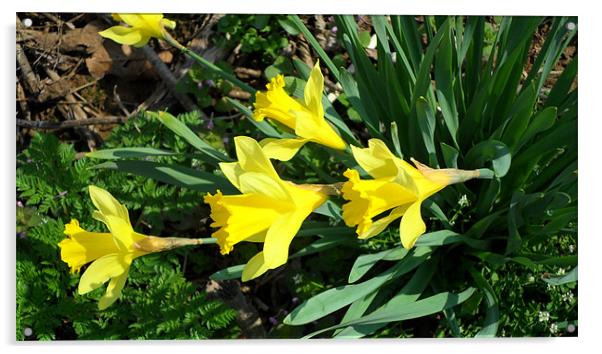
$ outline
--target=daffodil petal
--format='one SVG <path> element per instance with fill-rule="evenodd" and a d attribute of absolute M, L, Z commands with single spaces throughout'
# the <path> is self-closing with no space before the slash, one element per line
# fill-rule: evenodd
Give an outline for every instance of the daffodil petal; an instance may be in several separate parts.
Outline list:
<path fill-rule="evenodd" d="M 119 14 L 122 21 L 129 25 L 142 31 L 146 32 L 150 35 L 159 38 L 161 37 L 161 22 L 163 18 L 162 14 L 123 14 Z"/>
<path fill-rule="evenodd" d="M 121 275 L 129 269 L 129 264 L 123 254 L 116 253 L 103 256 L 92 263 L 86 270 L 81 277 L 78 288 L 78 293 L 82 295 L 94 290 L 101 286 L 110 279 Z"/>
<path fill-rule="evenodd" d="M 343 150 L 346 148 L 346 144 L 338 134 L 330 123 L 326 121 L 323 116 L 317 116 L 309 111 L 307 110 L 303 110 L 297 111 L 293 110 L 292 112 L 296 117 L 295 134 L 301 137 L 326 146 L 330 147 L 334 149 Z"/>
<path fill-rule="evenodd" d="M 128 219 L 127 221 L 123 219 L 110 215 L 105 215 L 106 224 L 110 231 L 116 244 L 121 251 L 131 252 L 133 244 L 145 236 L 135 233 Z"/>
<path fill-rule="evenodd" d="M 261 141 L 260 144 L 266 156 L 272 159 L 276 159 L 282 161 L 287 161 L 294 157 L 299 150 L 303 147 L 305 143 L 309 141 L 308 139 L 298 138 L 300 139 L 284 139 L 266 138 Z"/>
<path fill-rule="evenodd" d="M 175 29 L 176 25 L 176 22 L 168 19 L 166 19 L 165 18 L 161 20 L 163 25 L 167 28 L 171 29 Z"/>
<path fill-rule="evenodd" d="M 421 204 L 424 199 L 419 199 L 419 200 L 411 204 L 401 219 L 400 228 L 400 235 L 402 244 L 404 248 L 409 249 L 413 247 L 418 237 L 426 231 L 426 226 L 421 216 Z"/>
<path fill-rule="evenodd" d="M 399 218 L 403 216 L 406 211 L 411 204 L 400 206 L 393 209 L 389 215 L 371 223 L 358 237 L 360 239 L 367 239 L 375 236 L 379 234 L 387 228 L 390 223 Z"/>
<path fill-rule="evenodd" d="M 239 178 L 241 174 L 245 173 L 238 162 L 220 162 L 219 166 L 221 170 L 224 174 L 226 178 L 230 181 L 230 183 L 240 190 Z"/>
<path fill-rule="evenodd" d="M 98 210 L 102 214 L 106 216 L 113 216 L 122 219 L 129 224 L 130 223 L 127 209 L 121 204 L 107 191 L 101 188 L 91 185 L 89 188 L 89 193 L 92 201 L 94 205 Z"/>
<path fill-rule="evenodd" d="M 106 293 L 100 298 L 98 305 L 99 310 L 103 310 L 107 308 L 111 305 L 121 296 L 121 292 L 126 282 L 129 273 L 129 269 L 128 269 L 120 275 L 111 279 L 107 287 Z"/>
<path fill-rule="evenodd" d="M 267 233 L 267 229 L 265 230 L 250 236 L 244 239 L 244 241 L 249 242 L 259 242 L 261 243 L 265 241 L 265 238 Z"/>
<path fill-rule="evenodd" d="M 279 179 L 279 178 L 270 161 L 263 151 L 259 143 L 250 137 L 242 136 L 238 136 L 234 138 L 237 157 L 241 168 L 246 172 L 256 172 L 263 173 L 275 179 Z"/>
<path fill-rule="evenodd" d="M 271 226 L 267 232 L 264 245 L 263 252 L 264 261 L 268 264 L 271 270 L 287 262 L 288 257 L 288 252 L 290 244 L 292 240 L 299 230 L 303 221 L 308 214 L 301 212 L 294 213 L 286 214 L 278 218 Z"/>
<path fill-rule="evenodd" d="M 112 40 L 120 44 L 133 45 L 137 43 L 144 42 L 144 44 L 148 43 L 148 38 L 144 41 L 144 37 L 141 32 L 141 31 L 135 28 L 120 26 L 114 26 L 98 33 L 101 36 Z"/>
<path fill-rule="evenodd" d="M 306 107 L 317 117 L 323 117 L 324 113 L 322 103 L 322 99 L 324 84 L 324 78 L 321 72 L 319 65 L 319 61 L 317 61 L 315 65 L 312 69 L 308 80 L 304 89 L 304 99 Z"/>
<path fill-rule="evenodd" d="M 370 139 L 368 148 L 359 148 L 351 145 L 351 148 L 354 158 L 363 169 L 374 178 L 392 177 L 397 175 L 399 171 L 394 161 L 396 158 L 388 148 L 385 143 L 378 139 Z"/>
<path fill-rule="evenodd" d="M 241 280 L 244 282 L 251 280 L 260 276 L 265 273 L 269 269 L 268 265 L 265 261 L 263 252 L 260 252 L 254 256 L 248 261 L 243 270 Z"/>
<path fill-rule="evenodd" d="M 276 200 L 285 201 L 291 201 L 290 193 L 284 188 L 279 179 L 275 180 L 266 174 L 254 172 L 246 172 L 239 177 L 240 189 L 242 193 L 259 194 Z"/>

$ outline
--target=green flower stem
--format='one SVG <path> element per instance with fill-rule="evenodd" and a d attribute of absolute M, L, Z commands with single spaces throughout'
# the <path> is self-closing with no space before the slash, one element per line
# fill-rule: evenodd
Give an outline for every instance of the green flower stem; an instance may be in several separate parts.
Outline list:
<path fill-rule="evenodd" d="M 254 95 L 256 91 L 254 88 L 240 80 L 234 75 L 225 71 L 209 61 L 188 48 L 184 46 L 172 37 L 164 30 L 163 37 L 169 44 L 173 46 L 199 63 L 205 66 L 232 83 L 236 85 L 242 89 Z"/>

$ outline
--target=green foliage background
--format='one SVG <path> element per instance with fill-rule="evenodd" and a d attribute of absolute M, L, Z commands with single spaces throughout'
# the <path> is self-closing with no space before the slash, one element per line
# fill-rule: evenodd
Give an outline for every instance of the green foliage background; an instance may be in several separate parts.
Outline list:
<path fill-rule="evenodd" d="M 543 17 L 380 16 L 360 17 L 368 27 L 358 28 L 359 17 L 334 16 L 341 51 L 327 53 L 318 43 L 305 16 L 225 16 L 219 29 L 244 42 L 249 51 L 265 51 L 265 77 L 284 74 L 288 93 L 301 99 L 310 67 L 302 61 L 279 54 L 285 30 L 289 39 L 302 35 L 319 58 L 326 76 L 342 87 L 334 102 L 323 97 L 326 118 L 349 144 L 364 146 L 370 137 L 382 139 L 399 157 L 414 157 L 437 168 L 481 169 L 484 178 L 448 187 L 422 205 L 428 231 L 410 252 L 401 248 L 396 223 L 380 235 L 367 241 L 359 241 L 341 219 L 342 198 L 333 198 L 305 222 L 291 247 L 289 264 L 250 284 L 255 297 L 272 300 L 263 312 L 269 338 L 324 337 L 465 337 L 577 335 L 577 57 L 576 53 L 551 82 L 549 78 L 570 42 L 576 44 L 577 18 Z M 141 231 L 156 234 L 195 230 L 194 237 L 208 234 L 207 209 L 200 203 L 203 193 L 231 188 L 217 167 L 217 162 L 235 159 L 231 138 L 241 134 L 257 138 L 290 136 L 290 131 L 266 122 L 214 120 L 212 130 L 193 113 L 161 118 L 149 112 L 116 129 L 102 150 L 87 158 L 74 160 L 74 149 L 49 136 L 36 136 L 30 148 L 19 157 L 17 188 L 26 208 L 19 209 L 17 335 L 21 340 L 24 327 L 33 328 L 35 339 L 108 337 L 115 338 L 193 338 L 237 336 L 232 311 L 209 299 L 188 276 L 190 270 L 219 280 L 238 279 L 243 265 L 257 250 L 257 245 L 240 245 L 230 258 L 213 263 L 197 254 L 185 269 L 181 269 L 187 250 L 153 256 L 137 261 L 124 293 L 126 300 L 104 313 L 96 313 L 93 300 L 101 291 L 84 298 L 72 293 L 77 280 L 59 260 L 56 244 L 66 218 L 76 215 L 85 227 L 100 231 L 100 225 L 91 219 L 85 188 L 91 181 L 107 189 L 136 213 L 132 220 Z M 344 168 L 359 168 L 350 155 L 309 144 L 288 163 L 275 163 L 282 178 L 301 183 L 339 183 Z M 227 93 L 227 67 L 204 68 L 200 66 L 181 85 L 184 92 L 191 93 L 200 81 L 217 78 L 220 95 Z M 224 112 L 234 107 L 243 115 L 252 116 L 250 103 L 222 97 Z M 546 33 L 533 56 L 536 31 Z M 258 21 L 269 24 L 270 35 L 257 29 Z M 164 308 L 164 316 L 145 312 L 148 308 Z M 374 37 L 377 47 L 367 48 Z"/>
<path fill-rule="evenodd" d="M 128 300 L 118 302 L 105 311 L 97 311 L 97 301 L 104 291 L 104 286 L 86 296 L 78 296 L 76 292 L 79 275 L 69 273 L 67 265 L 61 261 L 57 244 L 64 238 L 64 224 L 71 218 L 77 218 L 83 227 L 91 231 L 107 232 L 102 225 L 90 216 L 94 208 L 88 196 L 87 188 L 91 183 L 106 188 L 130 209 L 130 215 L 137 230 L 159 235 L 169 226 L 170 231 L 191 228 L 185 224 L 191 220 L 199 220 L 201 193 L 162 184 L 142 177 L 133 177 L 108 171 L 94 170 L 88 158 L 75 159 L 76 154 L 72 145 L 60 143 L 53 134 L 36 134 L 28 148 L 18 158 L 17 181 L 18 196 L 25 206 L 17 208 L 17 321 L 16 330 L 17 339 L 177 339 L 230 338 L 239 335 L 234 320 L 236 312 L 217 300 L 207 299 L 202 282 L 192 282 L 186 278 L 182 264 L 185 257 L 189 259 L 187 272 L 204 273 L 213 263 L 202 254 L 212 257 L 213 250 L 198 251 L 194 257 L 188 255 L 188 250 L 152 255 L 138 259 L 133 264 L 122 297 Z M 116 129 L 106 144 L 167 146 L 175 151 L 184 152 L 190 148 L 177 137 L 161 137 L 164 130 L 159 122 L 150 120 L 133 120 Z M 192 164 L 192 159 L 182 157 L 170 157 L 163 160 Z M 182 118 L 191 125 L 199 122 L 198 116 L 191 114 Z M 24 335 L 26 327 L 34 332 L 29 338 Z"/>

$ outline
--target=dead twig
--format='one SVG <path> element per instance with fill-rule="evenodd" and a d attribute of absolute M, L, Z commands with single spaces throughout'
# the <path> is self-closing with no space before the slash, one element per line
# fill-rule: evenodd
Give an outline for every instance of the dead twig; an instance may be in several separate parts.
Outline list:
<path fill-rule="evenodd" d="M 61 113 L 66 120 L 86 120 L 87 116 L 84 110 L 78 105 L 69 105 L 69 109 L 65 108 L 65 106 L 58 105 L 57 108 Z M 88 147 L 92 152 L 96 147 L 96 143 L 93 135 L 91 131 L 84 127 L 77 127 L 76 131 L 86 139 Z M 56 81 L 60 80 L 61 78 L 56 72 L 48 68 L 46 71 L 48 76 L 51 80 Z M 65 97 L 66 101 L 71 103 L 77 101 L 73 94 L 67 94 Z"/>
<path fill-rule="evenodd" d="M 228 94 L 229 97 L 234 98 L 241 100 L 248 100 L 251 98 L 251 94 L 248 92 L 236 89 L 232 89 Z"/>
<path fill-rule="evenodd" d="M 25 120 L 30 121 L 31 119 L 31 115 L 25 94 L 24 89 L 20 82 L 20 81 L 17 80 L 17 100 L 24 116 Z"/>
<path fill-rule="evenodd" d="M 40 121 L 34 121 L 21 119 L 17 119 L 17 126 L 25 128 L 41 129 L 46 130 L 58 130 L 86 126 L 91 125 L 117 124 L 126 122 L 128 118 L 126 117 L 107 116 L 107 117 L 90 118 L 82 120 L 69 120 L 60 122 Z"/>
<path fill-rule="evenodd" d="M 18 64 L 27 89 L 32 95 L 37 96 L 41 88 L 41 84 L 38 78 L 32 68 L 20 44 L 18 42 L 16 45 L 16 50 L 17 62 Z"/>
<path fill-rule="evenodd" d="M 153 49 L 148 46 L 144 46 L 142 49 L 147 60 L 152 64 L 170 92 L 180 103 L 188 111 L 197 111 L 201 112 L 200 108 L 186 95 L 180 92 L 178 92 L 176 88 L 177 80 L 167 66 L 161 60 Z M 203 118 L 206 119 L 208 118 L 202 113 Z"/>
<path fill-rule="evenodd" d="M 42 15 L 43 15 L 49 19 L 57 23 L 58 27 L 61 27 L 62 25 L 66 25 L 68 28 L 72 30 L 76 28 L 75 27 L 72 23 L 68 22 L 66 22 L 62 20 L 56 16 L 52 14 L 48 13 L 42 13 Z"/>
<path fill-rule="evenodd" d="M 237 77 L 244 79 L 249 78 L 260 78 L 262 73 L 261 70 L 247 68 L 241 67 L 239 67 L 234 69 L 234 71 Z"/>
<path fill-rule="evenodd" d="M 216 296 L 221 299 L 229 306 L 237 311 L 237 315 L 236 320 L 245 338 L 266 338 L 266 333 L 257 310 L 241 291 L 240 284 L 235 281 L 225 281 L 221 282 L 210 280 L 206 286 L 206 292 L 211 296 Z"/>
<path fill-rule="evenodd" d="M 118 93 L 117 92 L 117 85 L 114 85 L 113 90 L 113 95 L 116 103 L 121 110 L 126 116 L 130 116 L 131 114 L 124 105 Z"/>

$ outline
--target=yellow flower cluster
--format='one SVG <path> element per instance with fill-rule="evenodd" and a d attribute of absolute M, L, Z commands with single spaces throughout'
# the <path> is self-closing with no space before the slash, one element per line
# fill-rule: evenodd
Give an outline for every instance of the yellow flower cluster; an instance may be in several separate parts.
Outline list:
<path fill-rule="evenodd" d="M 286 263 L 290 244 L 306 218 L 333 194 L 341 194 L 346 201 L 342 208 L 344 221 L 350 227 L 355 227 L 359 238 L 364 239 L 378 235 L 394 221 L 401 218 L 399 230 L 402 245 L 407 249 L 412 248 L 417 240 L 427 229 L 421 215 L 422 202 L 448 185 L 478 177 L 478 171 L 466 171 L 454 169 L 432 169 L 414 160 L 414 166 L 394 155 L 382 140 L 370 139 L 367 148 L 349 147 L 358 166 L 372 178 L 362 179 L 358 170 L 348 169 L 342 174 L 348 181 L 330 186 L 310 185 L 298 185 L 280 178 L 269 159 L 288 161 L 309 141 L 337 150 L 347 150 L 347 145 L 332 125 L 326 121 L 322 104 L 324 80 L 318 63 L 313 67 L 304 90 L 303 101 L 297 100 L 285 92 L 285 78 L 281 75 L 274 77 L 267 86 L 267 91 L 256 93 L 253 116 L 257 122 L 268 118 L 295 135 L 293 139 L 265 139 L 260 142 L 245 136 L 239 136 L 234 139 L 237 161 L 219 163 L 220 169 L 240 194 L 224 195 L 218 190 L 213 194 L 208 193 L 203 199 L 211 208 L 212 227 L 218 229 L 211 235 L 220 248 L 221 254 L 228 254 L 236 244 L 244 241 L 263 243 L 263 249 L 249 260 L 242 273 L 242 280 L 246 282 Z M 86 264 L 92 262 L 81 277 L 78 290 L 80 294 L 88 293 L 109 281 L 106 293 L 100 300 L 99 307 L 104 310 L 118 298 L 125 283 L 130 265 L 134 259 L 143 255 L 185 245 L 202 243 L 188 239 L 164 238 L 143 235 L 134 231 L 130 223 L 127 209 L 106 191 L 91 185 L 89 191 L 93 203 L 97 209 L 92 216 L 106 225 L 111 233 L 97 233 L 84 231 L 75 219 L 65 226 L 66 239 L 60 242 L 61 257 L 74 272 Z M 163 38 L 165 27 L 174 28 L 175 24 L 159 15 L 120 14 L 114 17 L 131 27 L 115 26 L 99 33 L 120 43 L 141 46 L 147 43 L 150 37 Z"/>

